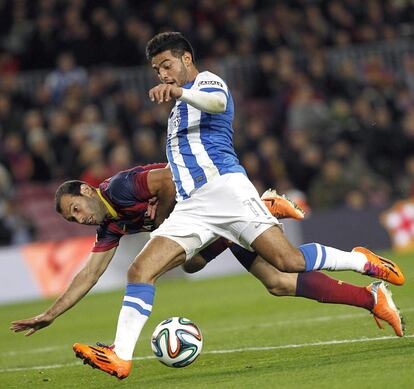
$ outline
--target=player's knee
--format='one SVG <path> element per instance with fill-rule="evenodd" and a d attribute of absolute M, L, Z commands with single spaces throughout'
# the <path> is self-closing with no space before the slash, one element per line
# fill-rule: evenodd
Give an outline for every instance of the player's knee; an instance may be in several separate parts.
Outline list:
<path fill-rule="evenodd" d="M 274 272 L 269 272 L 265 278 L 261 277 L 261 282 L 269 293 L 274 296 L 286 296 L 291 295 L 291 290 L 290 275 L 286 273 Z"/>
<path fill-rule="evenodd" d="M 139 283 L 152 283 L 156 280 L 156 275 L 152 270 L 138 262 L 133 262 L 130 266 L 128 270 L 127 275 L 128 282 Z"/>
<path fill-rule="evenodd" d="M 276 284 L 278 285 L 270 285 L 266 286 L 267 290 L 271 295 L 276 296 L 287 296 L 291 295 L 290 290 L 286 285 L 280 284 Z"/>
<path fill-rule="evenodd" d="M 304 261 L 302 253 L 298 249 L 294 248 L 293 249 L 282 253 L 277 253 L 274 258 L 276 265 L 277 269 L 282 272 L 291 273 L 298 272 L 304 270 Z"/>

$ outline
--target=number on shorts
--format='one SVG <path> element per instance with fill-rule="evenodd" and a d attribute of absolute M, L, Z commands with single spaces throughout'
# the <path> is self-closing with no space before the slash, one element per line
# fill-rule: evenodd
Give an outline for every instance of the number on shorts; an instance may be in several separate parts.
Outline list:
<path fill-rule="evenodd" d="M 243 204 L 249 207 L 252 212 L 256 217 L 260 216 L 260 212 L 261 213 L 265 216 L 268 217 L 268 215 L 263 207 L 255 198 L 253 198 L 243 201 Z"/>

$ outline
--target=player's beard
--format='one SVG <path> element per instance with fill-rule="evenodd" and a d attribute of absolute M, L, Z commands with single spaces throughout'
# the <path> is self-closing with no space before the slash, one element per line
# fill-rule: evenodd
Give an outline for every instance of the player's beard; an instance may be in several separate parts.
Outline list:
<path fill-rule="evenodd" d="M 102 223 L 106 216 L 106 212 L 107 212 L 105 205 L 93 200 L 94 199 L 88 199 L 88 207 L 90 210 L 90 216 L 92 216 L 94 220 L 93 219 L 93 224 L 99 225 L 98 224 Z"/>
<path fill-rule="evenodd" d="M 180 86 L 184 85 L 189 82 L 188 78 L 188 72 L 182 59 L 180 59 L 181 64 L 181 68 L 177 78 L 177 86 Z"/>

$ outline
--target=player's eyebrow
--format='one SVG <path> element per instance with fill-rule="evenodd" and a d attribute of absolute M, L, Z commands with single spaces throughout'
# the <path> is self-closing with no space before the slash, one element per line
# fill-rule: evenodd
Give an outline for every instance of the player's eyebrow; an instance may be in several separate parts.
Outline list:
<path fill-rule="evenodd" d="M 168 58 L 165 59 L 158 64 L 158 66 L 154 64 L 153 66 L 152 64 L 152 68 L 157 71 L 158 71 L 158 70 L 164 62 L 169 61 L 171 60 Z"/>
<path fill-rule="evenodd" d="M 69 206 L 69 214 L 72 215 L 73 202 L 71 202 Z M 65 219 L 71 222 L 75 220 L 76 219 L 72 216 L 70 216 Z"/>

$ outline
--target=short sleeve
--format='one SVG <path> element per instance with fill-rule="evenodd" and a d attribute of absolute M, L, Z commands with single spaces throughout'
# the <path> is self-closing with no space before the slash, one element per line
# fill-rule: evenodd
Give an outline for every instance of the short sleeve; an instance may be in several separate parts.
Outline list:
<path fill-rule="evenodd" d="M 113 248 L 118 246 L 121 238 L 124 234 L 120 231 L 118 229 L 112 222 L 108 224 L 99 226 L 97 232 L 96 241 L 93 248 L 92 247 L 92 252 L 102 252 L 107 251 Z"/>
<path fill-rule="evenodd" d="M 133 185 L 132 185 L 136 199 L 142 201 L 147 201 L 153 197 L 148 187 L 148 173 L 150 170 L 159 169 L 165 168 L 167 164 L 163 163 L 164 164 L 154 164 L 143 166 L 143 171 L 135 173 L 133 177 Z"/>
<path fill-rule="evenodd" d="M 147 181 L 148 171 L 155 169 L 163 168 L 167 165 L 165 164 L 154 164 L 136 167 L 119 173 L 111 178 L 104 192 L 104 194 L 112 204 L 115 204 L 120 207 L 132 207 L 137 201 L 142 202 L 146 202 L 153 197 L 149 190 Z"/>

